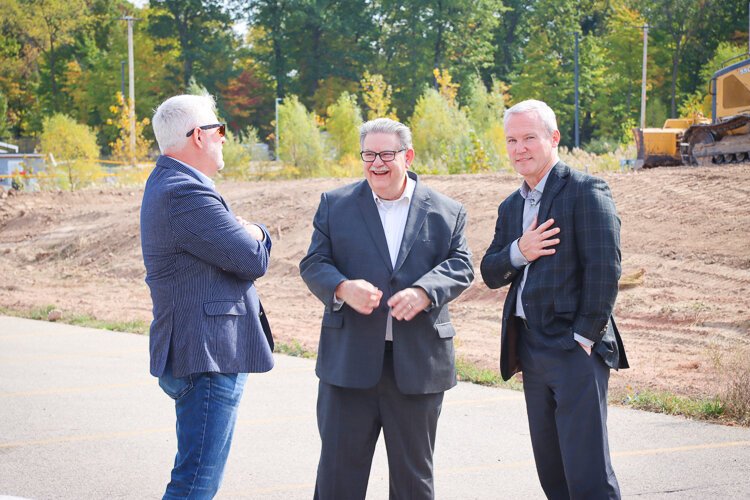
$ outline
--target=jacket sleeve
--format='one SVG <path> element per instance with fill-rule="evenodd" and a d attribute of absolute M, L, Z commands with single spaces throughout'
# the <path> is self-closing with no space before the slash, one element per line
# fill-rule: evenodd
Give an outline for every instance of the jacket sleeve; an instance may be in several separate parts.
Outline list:
<path fill-rule="evenodd" d="M 321 194 L 321 200 L 313 221 L 313 232 L 310 245 L 307 254 L 300 262 L 300 273 L 303 280 L 311 291 L 329 310 L 333 309 L 333 299 L 336 287 L 347 278 L 336 267 L 333 260 L 329 226 L 329 206 L 327 194 Z"/>
<path fill-rule="evenodd" d="M 464 208 L 460 207 L 451 237 L 450 249 L 446 258 L 436 266 L 417 280 L 413 285 L 424 289 L 431 301 L 433 307 L 441 307 L 459 296 L 464 290 L 470 286 L 474 278 L 474 271 L 471 259 L 471 255 L 465 235 L 466 215 Z"/>
<path fill-rule="evenodd" d="M 510 231 L 504 226 L 506 217 L 504 217 L 504 204 L 501 204 L 498 209 L 498 213 L 493 240 L 486 252 L 480 264 L 480 272 L 485 283 L 490 289 L 494 289 L 502 287 L 512 282 L 520 270 L 513 266 L 511 262 L 511 255 L 510 250 L 515 238 L 510 237 Z"/>
<path fill-rule="evenodd" d="M 575 227 L 577 252 L 582 271 L 581 289 L 578 309 L 572 331 L 595 342 L 600 341 L 605 331 L 607 323 L 612 313 L 618 291 L 618 283 L 621 271 L 620 230 L 621 225 L 609 187 L 603 180 L 593 177 L 585 182 L 575 206 Z"/>
<path fill-rule="evenodd" d="M 254 240 L 226 207 L 217 193 L 205 185 L 191 182 L 190 186 L 180 185 L 170 193 L 170 223 L 177 245 L 183 250 L 242 279 L 252 281 L 266 274 L 269 263 L 271 243 L 270 236 L 265 228 L 262 228 L 266 238 L 263 242 Z"/>

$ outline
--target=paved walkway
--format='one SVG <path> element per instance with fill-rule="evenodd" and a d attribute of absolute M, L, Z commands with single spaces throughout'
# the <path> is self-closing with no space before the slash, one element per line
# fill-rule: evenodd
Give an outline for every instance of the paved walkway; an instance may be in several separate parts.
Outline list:
<path fill-rule="evenodd" d="M 124 499 L 159 498 L 168 477 L 175 450 L 173 405 L 148 373 L 148 337 L 0 316 L 0 495 L 39 499 Z M 613 461 L 625 498 L 657 499 L 750 498 L 750 429 L 720 426 L 614 407 L 609 419 Z M 313 361 L 277 355 L 277 367 L 268 374 L 251 375 L 247 385 L 225 479 L 218 499 L 311 499 L 319 447 L 315 416 L 317 383 Z M 524 499 L 543 498 L 534 470 L 522 393 L 462 383 L 447 393 L 438 430 L 435 460 L 437 499 Z M 387 465 L 382 441 L 377 448 L 367 499 L 387 499 Z"/>

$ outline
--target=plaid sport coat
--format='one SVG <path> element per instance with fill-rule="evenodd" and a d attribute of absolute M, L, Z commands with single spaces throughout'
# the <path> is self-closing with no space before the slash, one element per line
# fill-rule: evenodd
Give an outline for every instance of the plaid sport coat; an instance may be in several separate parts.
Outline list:
<path fill-rule="evenodd" d="M 538 219 L 539 225 L 552 217 L 555 221 L 553 227 L 560 227 L 559 240 L 555 254 L 542 257 L 531 263 L 523 290 L 522 301 L 529 326 L 535 332 L 543 335 L 548 344 L 564 349 L 571 349 L 577 345 L 573 335 L 578 334 L 595 342 L 593 350 L 612 368 L 627 368 L 628 364 L 624 348 L 612 314 L 616 299 L 621 268 L 620 235 L 620 222 L 609 187 L 604 180 L 572 169 L 560 161 L 551 170 L 541 198 Z M 516 269 L 510 262 L 510 245 L 523 234 L 522 223 L 524 200 L 517 190 L 500 204 L 493 241 L 483 257 L 480 268 L 483 279 L 488 287 L 492 289 L 510 285 L 503 308 L 500 369 L 505 381 L 520 369 L 516 351 L 517 332 L 515 320 L 516 299 L 524 268 Z"/>

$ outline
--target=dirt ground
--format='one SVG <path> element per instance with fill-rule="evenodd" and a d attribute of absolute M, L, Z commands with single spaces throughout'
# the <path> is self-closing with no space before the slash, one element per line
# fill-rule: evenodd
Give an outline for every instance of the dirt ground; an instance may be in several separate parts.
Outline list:
<path fill-rule="evenodd" d="M 617 394 L 645 389 L 666 390 L 682 395 L 707 396 L 719 394 L 726 381 L 726 365 L 738 352 L 750 349 L 750 208 L 750 164 L 708 168 L 664 168 L 631 173 L 603 175 L 612 189 L 622 221 L 623 277 L 643 272 L 642 283 L 620 290 L 615 313 L 632 368 L 612 374 L 611 389 Z M 87 314 L 107 320 L 150 320 L 150 302 L 140 250 L 138 220 L 142 189 L 94 190 L 71 193 L 25 193 L 0 199 L 0 307 L 27 309 L 54 304 L 66 314 Z M 271 268 L 257 285 L 277 340 L 291 344 L 295 340 L 313 351 L 317 343 L 322 305 L 308 292 L 298 273 L 298 264 L 309 244 L 312 218 L 321 192 L 354 181 L 347 178 L 242 183 L 224 182 L 217 186 L 238 215 L 268 225 L 274 238 Z M 478 272 L 480 259 L 491 241 L 498 203 L 519 186 L 520 178 L 509 173 L 465 176 L 425 176 L 421 180 L 464 203 L 468 211 L 468 238 L 477 271 L 475 283 L 452 306 L 458 355 L 487 368 L 498 369 L 501 307 L 507 289 L 492 292 L 485 287 Z"/>

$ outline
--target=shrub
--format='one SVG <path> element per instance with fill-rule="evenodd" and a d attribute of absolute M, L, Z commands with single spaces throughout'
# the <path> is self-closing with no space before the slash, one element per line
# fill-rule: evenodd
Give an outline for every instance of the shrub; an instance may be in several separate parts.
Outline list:
<path fill-rule="evenodd" d="M 378 74 L 371 74 L 366 70 L 360 83 L 362 90 L 362 98 L 364 103 L 367 108 L 367 119 L 370 120 L 378 118 L 385 117 L 397 120 L 396 109 L 391 108 L 392 92 L 392 87 L 386 83 L 382 75 Z"/>
<path fill-rule="evenodd" d="M 314 113 L 309 112 L 296 96 L 291 96 L 284 99 L 283 103 L 279 107 L 279 156 L 282 161 L 287 164 L 285 170 L 292 176 L 308 177 L 319 174 L 324 162 L 323 151 L 324 151 L 323 140 Z"/>
<path fill-rule="evenodd" d="M 471 171 L 471 164 L 474 157 L 474 145 L 471 138 L 471 127 L 465 114 L 457 106 L 450 103 L 434 89 L 427 89 L 417 102 L 411 121 L 411 127 L 416 154 L 414 167 L 417 172 L 428 173 L 455 173 Z"/>
<path fill-rule="evenodd" d="M 117 130 L 117 139 L 113 142 L 109 144 L 112 150 L 112 159 L 132 165 L 136 165 L 138 160 L 143 160 L 147 158 L 151 145 L 149 141 L 143 137 L 144 130 L 150 123 L 149 118 L 145 118 L 141 121 L 135 120 L 135 158 L 133 158 L 130 146 L 130 102 L 126 102 L 122 93 L 117 92 L 115 97 L 116 103 L 110 107 L 111 118 L 107 119 L 107 125 L 113 125 Z"/>
<path fill-rule="evenodd" d="M 505 143 L 505 138 L 503 126 L 503 114 L 505 110 L 505 102 L 504 91 L 507 87 L 499 81 L 494 81 L 492 91 L 488 92 L 484 84 L 476 74 L 467 84 L 467 91 L 466 104 L 463 108 L 482 148 L 486 155 L 486 164 L 489 169 L 496 170 L 503 168 L 510 168 Z"/>
<path fill-rule="evenodd" d="M 359 143 L 359 128 L 362 123 L 362 119 L 361 112 L 357 104 L 355 96 L 347 92 L 343 92 L 335 103 L 327 108 L 328 119 L 326 122 L 326 129 L 329 135 L 331 144 L 334 150 L 335 159 L 340 162 L 345 157 L 350 157 L 357 158 L 360 150 Z"/>
<path fill-rule="evenodd" d="M 48 171 L 58 186 L 72 190 L 78 189 L 94 182 L 105 174 L 96 162 L 99 152 L 96 140 L 96 136 L 90 128 L 63 114 L 56 114 L 44 120 L 43 129 L 40 139 L 40 148 L 44 153 L 53 155 L 55 161 Z"/>

